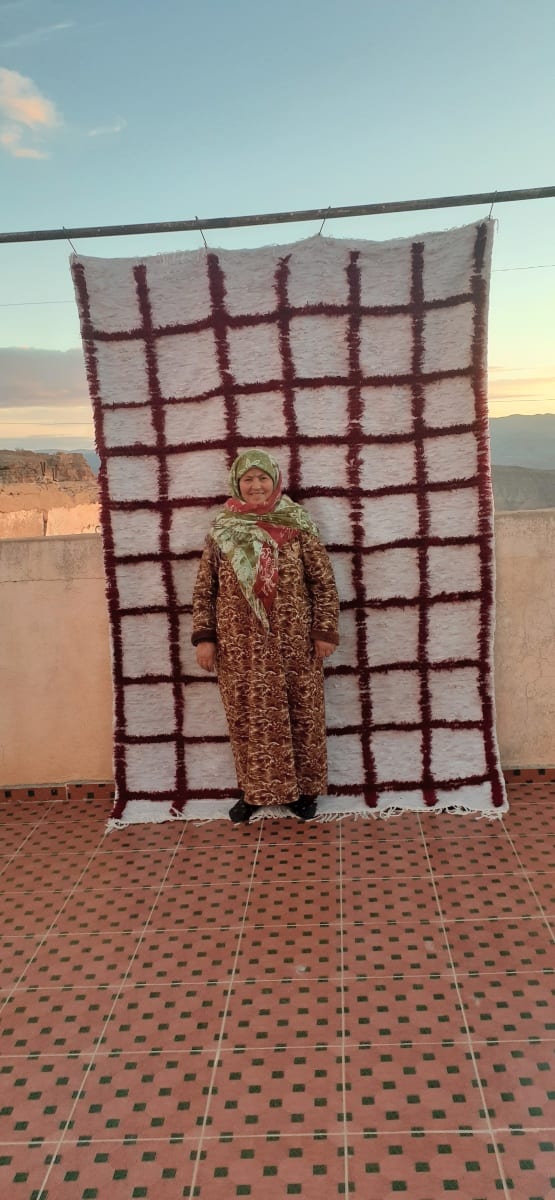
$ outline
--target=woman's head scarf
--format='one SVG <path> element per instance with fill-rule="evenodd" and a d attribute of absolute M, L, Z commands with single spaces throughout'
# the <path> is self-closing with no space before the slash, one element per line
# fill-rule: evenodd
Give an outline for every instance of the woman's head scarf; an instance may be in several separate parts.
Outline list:
<path fill-rule="evenodd" d="M 243 452 L 235 459 L 229 475 L 231 496 L 213 524 L 211 535 L 222 552 L 228 559 L 247 601 L 265 628 L 269 628 L 268 614 L 275 598 L 279 578 L 278 561 L 279 549 L 303 531 L 319 537 L 318 529 L 304 509 L 282 493 L 282 480 L 279 465 L 271 455 L 259 448 Z M 240 480 L 247 471 L 255 467 L 267 473 L 274 486 L 270 496 L 264 505 L 255 509 L 241 498 Z"/>

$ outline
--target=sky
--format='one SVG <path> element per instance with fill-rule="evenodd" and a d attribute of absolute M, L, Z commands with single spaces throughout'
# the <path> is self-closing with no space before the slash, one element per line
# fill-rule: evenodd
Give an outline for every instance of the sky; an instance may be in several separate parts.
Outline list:
<path fill-rule="evenodd" d="M 0 0 L 0 227 L 10 231 L 212 217 L 549 186 L 555 183 L 555 5 L 552 0 L 283 0 L 15 0 Z M 86 390 L 77 314 L 69 270 L 70 244 L 60 241 L 0 246 L 0 446 L 92 446 L 92 416 Z M 555 198 L 493 206 L 497 223 L 490 304 L 489 383 L 491 416 L 555 412 Z M 489 205 L 326 222 L 326 236 L 380 240 L 462 225 L 489 215 Z M 75 241 L 77 252 L 102 256 L 129 256 L 198 248 L 201 234 L 195 233 Z M 292 224 L 210 232 L 210 246 L 236 247 L 288 242 L 316 234 L 320 224 Z"/>

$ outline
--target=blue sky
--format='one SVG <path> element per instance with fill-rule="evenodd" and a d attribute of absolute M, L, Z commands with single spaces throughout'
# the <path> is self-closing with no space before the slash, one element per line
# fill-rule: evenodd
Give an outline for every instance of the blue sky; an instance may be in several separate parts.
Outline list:
<path fill-rule="evenodd" d="M 542 186 L 554 183 L 555 85 L 554 81 L 555 5 L 549 0 L 297 0 L 72 0 L 0 0 L 0 224 L 7 230 L 178 219 Z M 90 412 L 84 391 L 78 326 L 65 242 L 0 246 L 0 442 L 23 444 L 37 434 L 53 443 L 70 436 L 85 444 L 92 434 Z M 555 410 L 554 294 L 555 290 L 555 199 L 494 207 L 499 223 L 494 259 L 490 331 L 491 410 L 494 415 Z M 484 215 L 484 209 L 463 208 L 327 223 L 326 235 L 380 239 L 462 224 Z M 198 233 L 142 238 L 83 240 L 76 247 L 86 254 L 129 255 L 198 247 Z M 211 245 L 237 246 L 290 241 L 317 231 L 309 224 L 213 232 Z"/>

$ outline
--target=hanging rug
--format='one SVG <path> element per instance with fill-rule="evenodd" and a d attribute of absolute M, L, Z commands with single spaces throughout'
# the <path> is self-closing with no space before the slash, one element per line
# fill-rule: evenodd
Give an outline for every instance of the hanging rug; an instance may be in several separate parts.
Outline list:
<path fill-rule="evenodd" d="M 218 684 L 199 670 L 190 641 L 192 589 L 205 534 L 226 497 L 228 468 L 238 452 L 255 444 L 270 450 L 280 461 L 287 490 L 315 518 L 331 556 L 341 600 L 340 647 L 325 669 L 330 793 L 318 805 L 323 820 L 352 814 L 385 816 L 405 810 L 501 816 L 507 805 L 496 740 L 492 670 L 494 603 L 493 528 L 486 389 L 487 309 L 493 222 L 483 221 L 454 230 L 382 243 L 313 237 L 294 244 L 245 250 L 203 250 L 132 259 L 73 256 L 72 265 L 100 460 L 101 515 L 113 664 L 115 805 L 111 824 L 225 816 L 238 793 Z"/>

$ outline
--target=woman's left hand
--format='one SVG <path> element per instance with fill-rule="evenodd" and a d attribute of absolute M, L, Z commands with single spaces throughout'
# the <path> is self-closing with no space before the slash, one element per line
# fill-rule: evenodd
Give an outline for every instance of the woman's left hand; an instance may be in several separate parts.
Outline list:
<path fill-rule="evenodd" d="M 323 659 L 329 657 L 336 649 L 336 645 L 319 639 L 315 639 L 314 642 L 315 653 L 317 658 Z"/>

